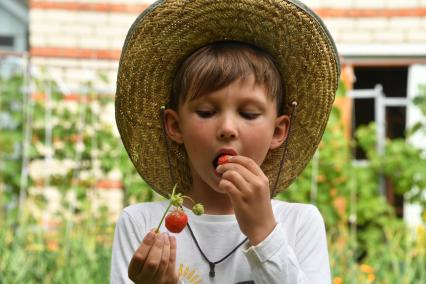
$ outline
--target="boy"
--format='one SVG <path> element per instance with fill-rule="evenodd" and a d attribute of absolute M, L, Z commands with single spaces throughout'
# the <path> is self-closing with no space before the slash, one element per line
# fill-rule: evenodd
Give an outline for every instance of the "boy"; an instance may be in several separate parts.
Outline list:
<path fill-rule="evenodd" d="M 176 1 L 156 2 L 136 20 L 128 34 L 121 58 L 117 89 L 116 112 L 117 124 L 124 144 L 134 165 L 148 184 L 160 194 L 167 196 L 176 183 L 179 191 L 204 205 L 206 214 L 197 217 L 188 210 L 190 203 L 183 203 L 190 222 L 181 234 L 173 235 L 153 232 L 167 206 L 167 202 L 136 204 L 125 209 L 117 224 L 113 247 L 111 283 L 171 283 L 331 283 L 324 224 L 321 215 L 314 206 L 270 200 L 277 192 L 290 184 L 310 160 L 322 136 L 333 101 L 339 75 L 338 57 L 333 42 L 322 23 L 308 8 L 298 2 L 245 0 L 225 1 Z M 219 164 L 219 158 L 227 163 Z"/>

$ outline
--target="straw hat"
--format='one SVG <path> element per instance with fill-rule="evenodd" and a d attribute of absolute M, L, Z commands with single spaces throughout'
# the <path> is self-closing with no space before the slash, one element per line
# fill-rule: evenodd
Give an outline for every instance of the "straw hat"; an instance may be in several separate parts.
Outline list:
<path fill-rule="evenodd" d="M 303 4 L 294 0 L 216 0 L 171 0 L 155 2 L 138 17 L 129 30 L 122 52 L 117 80 L 116 103 L 116 120 L 123 143 L 138 172 L 151 187 L 163 196 L 167 196 L 174 186 L 169 170 L 172 170 L 180 191 L 184 192 L 192 183 L 186 153 L 183 147 L 169 141 L 170 149 L 170 168 L 168 160 L 160 112 L 160 108 L 168 102 L 176 69 L 182 59 L 201 47 L 213 42 L 228 40 L 245 42 L 259 47 L 274 56 L 283 77 L 287 105 L 295 100 L 298 104 L 297 115 L 291 119 L 292 127 L 291 136 L 285 157 L 285 167 L 278 180 L 278 191 L 288 186 L 302 171 L 312 157 L 322 137 L 332 106 L 339 78 L 340 68 L 336 47 L 328 31 L 318 16 Z M 276 180 L 284 146 L 269 152 L 261 167 L 270 180 L 271 188 Z"/>

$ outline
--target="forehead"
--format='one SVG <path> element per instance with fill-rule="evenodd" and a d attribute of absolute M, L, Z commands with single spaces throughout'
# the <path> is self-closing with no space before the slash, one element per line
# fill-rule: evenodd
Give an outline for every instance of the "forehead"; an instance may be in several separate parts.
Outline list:
<path fill-rule="evenodd" d="M 211 90 L 209 89 L 204 89 L 195 96 L 188 96 L 187 99 L 188 101 L 194 100 L 200 97 L 210 96 L 214 94 L 226 92 L 248 97 L 252 96 L 253 92 L 262 92 L 265 97 L 271 97 L 268 86 L 266 86 L 266 83 L 260 82 L 258 81 L 253 73 L 247 75 L 239 77 L 223 86 L 219 88 L 215 88 Z"/>
<path fill-rule="evenodd" d="M 263 84 L 256 82 L 254 75 L 251 75 L 247 78 L 240 78 L 232 82 L 226 86 L 218 90 L 208 91 L 201 93 L 196 97 L 187 98 L 186 101 L 189 102 L 198 102 L 202 101 L 215 102 L 232 102 L 237 101 L 245 103 L 261 103 L 265 104 L 270 103 L 276 104 L 276 100 L 275 97 L 271 96 L 268 91 L 268 88 Z"/>

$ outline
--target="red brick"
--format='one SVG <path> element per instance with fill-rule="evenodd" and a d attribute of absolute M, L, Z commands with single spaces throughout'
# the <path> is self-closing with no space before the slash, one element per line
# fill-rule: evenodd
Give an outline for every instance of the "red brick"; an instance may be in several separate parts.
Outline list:
<path fill-rule="evenodd" d="M 91 49 L 74 48 L 52 47 L 32 47 L 29 54 L 33 57 L 47 57 L 66 58 L 89 59 L 119 60 L 121 53 L 121 50 L 113 50 Z"/>
<path fill-rule="evenodd" d="M 352 17 L 356 18 L 371 17 L 388 17 L 386 18 L 395 17 L 417 17 L 426 16 L 426 8 L 411 8 L 389 9 L 357 9 L 323 8 L 319 8 L 315 10 L 319 15 L 324 18 L 341 17 Z"/>
<path fill-rule="evenodd" d="M 60 2 L 56 2 L 37 0 L 32 0 L 30 3 L 30 8 L 45 9 L 55 9 L 73 11 L 86 11 L 109 12 L 118 12 L 138 14 L 145 10 L 150 5 L 146 4 L 125 4 L 103 3 L 92 3 Z M 379 9 L 358 8 L 354 9 L 348 8 L 318 8 L 314 10 L 323 18 L 332 17 L 417 17 L 426 16 L 426 8 L 411 8 Z"/>
<path fill-rule="evenodd" d="M 55 2 L 45 1 L 32 0 L 30 3 L 30 8 L 45 9 L 45 10 L 52 9 L 72 11 L 86 11 L 109 12 L 114 12 L 133 13 L 138 14 L 145 10 L 148 6 L 148 4 L 142 4 L 138 5 L 134 4 L 133 5 L 125 4 L 101 3 L 92 3 L 60 2 Z"/>
<path fill-rule="evenodd" d="M 122 188 L 122 186 L 123 186 L 121 181 L 107 180 L 101 180 L 97 182 L 96 187 L 96 188 L 105 189 L 113 189 Z"/>

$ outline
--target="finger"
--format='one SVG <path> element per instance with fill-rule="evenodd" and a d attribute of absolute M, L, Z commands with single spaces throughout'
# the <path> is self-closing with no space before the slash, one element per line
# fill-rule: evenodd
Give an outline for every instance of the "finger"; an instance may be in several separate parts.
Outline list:
<path fill-rule="evenodd" d="M 269 191 L 269 181 L 266 175 L 259 176 L 255 175 L 242 166 L 234 163 L 232 164 L 220 165 L 224 168 L 219 168 L 218 172 L 224 172 L 221 176 L 221 180 L 226 180 L 230 182 L 234 185 L 236 189 L 240 191 L 242 195 L 242 198 L 247 199 L 255 198 L 259 197 L 259 194 L 262 195 Z M 222 183 L 225 189 L 221 190 L 226 190 L 232 195 L 231 198 L 235 199 L 238 195 L 233 194 L 233 188 L 226 183 Z"/>
<path fill-rule="evenodd" d="M 237 188 L 235 186 L 232 182 L 226 179 L 221 179 L 219 182 L 219 188 L 225 192 L 230 198 L 232 203 L 241 198 L 241 196 L 243 196 L 242 192 Z"/>
<path fill-rule="evenodd" d="M 170 252 L 170 244 L 169 235 L 166 233 L 164 233 L 164 245 L 161 258 L 160 264 L 157 272 L 157 276 L 163 277 L 164 275 L 164 273 L 167 269 L 169 264 Z"/>
<path fill-rule="evenodd" d="M 158 236 L 157 236 L 156 240 L 154 244 L 149 252 L 147 259 L 145 261 L 144 265 L 143 265 L 141 273 L 139 274 L 142 279 L 152 279 L 155 275 L 159 267 L 163 250 L 164 244 L 164 235 L 162 234 Z"/>
<path fill-rule="evenodd" d="M 150 231 L 144 238 L 142 243 L 136 251 L 131 260 L 130 265 L 129 263 L 128 274 L 129 278 L 133 280 L 137 277 L 138 274 L 141 270 L 150 251 L 152 247 L 156 240 L 156 234 L 152 231 Z"/>
<path fill-rule="evenodd" d="M 250 182 L 259 177 L 250 171 L 242 165 L 235 163 L 226 163 L 228 164 L 219 165 L 216 170 L 218 173 L 222 175 L 221 177 L 223 178 L 225 173 L 231 172 L 235 172 L 239 174 L 245 180 L 250 183 Z"/>
<path fill-rule="evenodd" d="M 242 165 L 244 167 L 254 174 L 260 176 L 264 175 L 264 174 L 262 170 L 258 164 L 252 159 L 248 157 L 239 155 L 237 156 L 232 156 L 228 157 L 228 161 L 230 164 L 234 163 Z"/>
<path fill-rule="evenodd" d="M 250 177 L 246 178 L 242 176 L 244 175 L 248 176 L 250 174 L 246 173 L 242 173 L 237 170 L 233 170 L 231 169 L 224 172 L 221 177 L 223 181 L 224 180 L 231 182 L 233 186 L 243 194 L 245 194 L 249 189 L 250 191 L 250 186 L 249 181 L 250 181 Z M 251 173 L 252 178 L 251 179 L 254 180 L 255 175 L 254 177 Z"/>
<path fill-rule="evenodd" d="M 176 267 L 176 249 L 177 251 L 176 238 L 173 236 L 169 236 L 170 246 L 169 262 L 168 269 L 166 274 L 170 277 L 177 280 Z"/>

